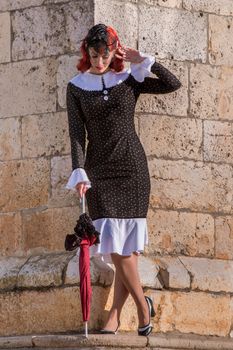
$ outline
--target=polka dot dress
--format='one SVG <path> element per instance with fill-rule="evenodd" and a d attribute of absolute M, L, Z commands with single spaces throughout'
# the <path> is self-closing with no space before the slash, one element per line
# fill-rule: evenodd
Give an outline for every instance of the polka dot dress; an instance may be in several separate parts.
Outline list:
<path fill-rule="evenodd" d="M 89 214 L 93 221 L 102 218 L 146 218 L 149 204 L 149 198 L 151 186 L 147 159 L 143 147 L 135 130 L 134 119 L 135 107 L 137 100 L 141 93 L 166 93 L 174 91 L 181 86 L 180 81 L 164 66 L 153 59 L 153 64 L 150 65 L 151 71 L 156 74 L 158 78 L 148 77 L 148 69 L 139 64 L 132 65 L 132 69 L 119 73 L 109 71 L 101 75 L 92 74 L 87 72 L 79 74 L 68 82 L 66 99 L 69 125 L 69 132 L 71 144 L 72 169 L 84 168 L 92 185 L 86 192 L 86 197 Z M 86 135 L 88 143 L 86 147 Z"/>

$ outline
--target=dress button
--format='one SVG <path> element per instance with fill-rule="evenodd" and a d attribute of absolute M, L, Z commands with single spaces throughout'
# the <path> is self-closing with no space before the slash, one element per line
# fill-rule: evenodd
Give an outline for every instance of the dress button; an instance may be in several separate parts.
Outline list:
<path fill-rule="evenodd" d="M 103 91 L 104 94 L 108 94 L 108 91 L 106 90 Z"/>
<path fill-rule="evenodd" d="M 108 100 L 108 96 L 104 96 L 104 100 Z"/>

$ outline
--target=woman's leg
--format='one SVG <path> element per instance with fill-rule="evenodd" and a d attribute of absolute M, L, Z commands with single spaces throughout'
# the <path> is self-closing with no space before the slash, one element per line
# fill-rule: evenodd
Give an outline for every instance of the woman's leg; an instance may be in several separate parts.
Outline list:
<path fill-rule="evenodd" d="M 115 275 L 114 290 L 113 303 L 109 313 L 107 322 L 104 328 L 104 329 L 109 330 L 114 330 L 116 329 L 118 325 L 118 321 L 119 321 L 122 308 L 129 294 L 129 293 L 122 281 L 119 275 L 119 271 L 116 267 Z"/>
<path fill-rule="evenodd" d="M 120 280 L 125 289 L 131 294 L 136 304 L 137 308 L 138 315 L 139 321 L 139 327 L 142 327 L 149 323 L 149 317 L 148 306 L 144 296 L 143 289 L 142 289 L 138 272 L 138 257 L 135 253 L 130 256 L 124 256 L 117 254 L 111 254 L 113 262 L 115 266 Z M 122 299 L 122 307 L 126 299 Z M 120 300 L 121 296 L 118 291 L 118 297 Z M 115 318 L 115 324 L 117 324 L 117 319 Z M 110 318 L 109 320 L 109 321 L 114 318 Z M 106 326 L 110 324 L 108 322 Z"/>

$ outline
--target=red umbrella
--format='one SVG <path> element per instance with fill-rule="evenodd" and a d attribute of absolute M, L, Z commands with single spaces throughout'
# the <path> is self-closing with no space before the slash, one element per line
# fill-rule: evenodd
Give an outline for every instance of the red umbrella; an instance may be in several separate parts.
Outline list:
<path fill-rule="evenodd" d="M 80 244 L 79 262 L 80 282 L 80 292 L 82 311 L 83 316 L 83 320 L 85 323 L 85 332 L 86 338 L 88 335 L 87 322 L 90 318 L 90 311 L 92 292 L 91 283 L 90 268 L 90 264 L 89 247 L 95 243 L 97 238 L 94 236 L 90 237 L 88 237 L 83 239 Z"/>
<path fill-rule="evenodd" d="M 96 230 L 92 222 L 92 219 L 85 212 L 85 195 L 84 193 L 80 200 L 80 204 L 82 201 L 82 213 L 77 221 L 73 234 L 67 234 L 65 240 L 65 250 L 72 251 L 78 247 L 80 248 L 79 257 L 80 286 L 81 305 L 82 305 L 83 320 L 85 323 L 85 334 L 87 338 L 87 322 L 90 317 L 90 308 L 92 291 L 91 288 L 90 265 L 89 247 L 94 244 L 98 244 L 100 242 L 99 237 L 100 233 Z"/>
<path fill-rule="evenodd" d="M 82 238 L 80 244 L 79 261 L 80 283 L 80 292 L 83 320 L 85 323 L 85 336 L 88 337 L 88 331 L 87 322 L 90 318 L 90 311 L 92 291 L 91 286 L 90 265 L 90 261 L 89 248 L 91 245 L 99 243 L 99 238 L 100 232 L 96 231 L 91 219 L 85 212 L 85 194 L 83 194 L 83 197 L 79 199 L 82 200 L 83 208 L 83 213 L 80 217 L 74 230 L 78 236 Z"/>

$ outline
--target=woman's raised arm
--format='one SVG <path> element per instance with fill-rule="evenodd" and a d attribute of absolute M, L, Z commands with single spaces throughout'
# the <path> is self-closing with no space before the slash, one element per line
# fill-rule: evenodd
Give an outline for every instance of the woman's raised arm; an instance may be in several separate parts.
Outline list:
<path fill-rule="evenodd" d="M 146 54 L 140 53 L 143 58 L 144 55 L 144 60 L 139 63 L 131 63 L 131 73 L 135 79 L 135 85 L 134 87 L 136 95 L 143 93 L 158 94 L 163 94 L 173 92 L 180 88 L 182 85 L 178 78 L 170 71 L 166 68 L 160 63 L 158 63 L 154 57 Z M 154 73 L 158 77 L 149 77 L 150 72 Z"/>

